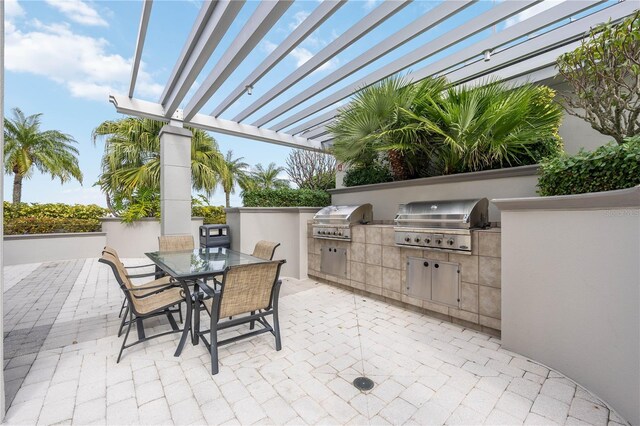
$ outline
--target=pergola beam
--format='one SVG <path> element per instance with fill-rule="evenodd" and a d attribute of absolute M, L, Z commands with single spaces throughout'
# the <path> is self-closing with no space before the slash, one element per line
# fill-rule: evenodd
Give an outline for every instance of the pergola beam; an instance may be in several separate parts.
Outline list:
<path fill-rule="evenodd" d="M 293 134 L 300 134 L 304 133 L 317 126 L 327 122 L 333 119 L 337 114 L 338 108 L 319 115 L 289 130 L 288 133 Z"/>
<path fill-rule="evenodd" d="M 183 100 L 214 51 L 226 33 L 243 6 L 245 0 L 223 0 L 204 3 L 190 34 L 160 99 L 165 111 L 163 115 L 167 118 L 172 116 Z"/>
<path fill-rule="evenodd" d="M 582 2 L 566 1 L 507 28 L 485 39 L 451 54 L 439 60 L 405 76 L 408 81 L 416 82 L 428 77 L 438 75 L 448 69 L 480 55 L 486 50 L 491 50 L 526 36 L 534 32 L 596 5 L 603 1 L 586 1 Z M 330 120 L 338 114 L 340 108 L 336 108 L 322 114 L 324 121 L 313 119 L 298 125 L 290 130 L 289 133 L 296 134 Z M 606 21 L 607 8 L 600 12 L 596 12 L 601 22 Z M 527 52 L 533 52 L 530 47 L 524 45 L 517 50 L 523 55 Z M 555 29 L 534 39 L 554 32 L 554 36 L 547 36 L 546 40 L 547 44 L 556 37 Z M 490 59 L 491 67 L 495 67 L 497 53 Z M 459 70 L 467 69 L 467 65 Z M 625 2 L 628 8 L 630 2 Z M 517 60 L 517 55 L 511 57 Z M 560 28 L 565 28 L 572 23 Z M 570 37 L 575 37 L 575 33 Z"/>
<path fill-rule="evenodd" d="M 276 132 L 269 129 L 262 129 L 246 124 L 242 124 L 209 116 L 205 114 L 197 114 L 189 121 L 184 121 L 182 125 L 224 134 L 291 147 L 318 151 L 322 151 L 322 146 L 319 142 L 281 132 Z M 142 117 L 165 122 L 174 121 L 182 121 L 182 114 L 179 110 L 170 118 L 165 116 L 164 109 L 161 104 L 118 95 L 112 95 L 108 98 L 114 105 L 118 113 Z"/>
<path fill-rule="evenodd" d="M 341 7 L 346 3 L 346 0 L 324 0 L 304 21 L 299 24 L 283 42 L 278 45 L 274 51 L 269 54 L 244 81 L 234 88 L 228 96 L 215 108 L 211 115 L 217 117 L 225 111 L 245 93 L 248 87 L 252 87 L 274 67 L 279 63 L 314 31 L 337 11 Z"/>
<path fill-rule="evenodd" d="M 153 3 L 153 0 L 144 0 L 142 10 L 138 34 L 134 56 L 132 62 L 132 69 L 128 95 L 131 99 L 133 97 L 138 74 L 143 50 L 149 21 Z"/>
<path fill-rule="evenodd" d="M 346 64 L 287 101 L 252 123 L 254 125 L 260 127 L 273 120 L 354 73 L 425 32 L 476 2 L 478 0 L 464 0 L 444 2 L 409 24 L 358 56 Z"/>
<path fill-rule="evenodd" d="M 305 108 L 271 127 L 276 130 L 281 130 L 352 95 L 356 91 L 373 84 L 385 78 L 395 74 L 437 53 L 514 15 L 526 9 L 539 2 L 541 0 L 523 0 L 519 1 L 507 1 L 499 4 L 468 22 L 417 48 L 366 76 Z"/>
<path fill-rule="evenodd" d="M 184 116 L 187 121 L 193 118 L 198 112 L 236 69 L 292 4 L 292 0 L 280 0 L 278 1 L 268 1 L 260 3 L 255 11 L 217 63 L 184 109 Z"/>
<path fill-rule="evenodd" d="M 241 122 L 278 96 L 357 41 L 410 3 L 412 0 L 402 0 L 398 1 L 386 1 L 384 2 L 351 27 L 340 36 L 320 51 L 253 103 L 233 118 L 233 121 Z"/>

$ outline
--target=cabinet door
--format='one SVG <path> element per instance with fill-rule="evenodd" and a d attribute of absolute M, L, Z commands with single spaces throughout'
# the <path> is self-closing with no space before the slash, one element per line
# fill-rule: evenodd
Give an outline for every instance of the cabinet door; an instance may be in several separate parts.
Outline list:
<path fill-rule="evenodd" d="M 431 271 L 432 275 L 432 290 L 431 297 L 434 302 L 445 304 L 450 306 L 459 307 L 459 267 L 457 263 L 444 262 L 440 261 L 430 261 L 432 265 Z"/>
<path fill-rule="evenodd" d="M 325 274 L 332 275 L 344 278 L 347 278 L 347 254 L 346 249 L 325 246 L 321 248 L 321 256 L 320 271 Z"/>
<path fill-rule="evenodd" d="M 408 296 L 424 300 L 431 300 L 432 284 L 431 268 L 432 262 L 426 259 L 422 258 L 409 257 L 407 263 L 407 267 L 405 288 L 405 292 Z"/>

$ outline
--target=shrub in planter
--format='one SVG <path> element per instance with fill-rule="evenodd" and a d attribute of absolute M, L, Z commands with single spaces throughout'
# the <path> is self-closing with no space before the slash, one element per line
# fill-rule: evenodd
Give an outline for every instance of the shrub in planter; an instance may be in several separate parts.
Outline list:
<path fill-rule="evenodd" d="M 347 171 L 343 180 L 343 184 L 347 187 L 371 184 L 389 182 L 393 180 L 390 170 L 382 164 L 377 163 L 373 163 L 368 165 L 355 166 Z"/>
<path fill-rule="evenodd" d="M 108 210 L 97 205 L 82 205 L 78 204 L 74 205 L 70 205 L 61 203 L 48 203 L 44 204 L 34 203 L 24 203 L 14 204 L 4 201 L 4 216 L 5 220 L 12 218 L 35 217 L 63 218 L 84 219 L 96 219 L 102 217 L 108 213 Z"/>
<path fill-rule="evenodd" d="M 223 206 L 192 206 L 192 216 L 197 217 L 203 217 L 203 224 L 222 224 L 226 223 L 226 214 Z"/>
<path fill-rule="evenodd" d="M 622 189 L 640 185 L 640 135 L 633 138 L 628 138 L 625 143 L 619 145 L 612 143 L 603 146 L 591 152 L 582 151 L 573 156 L 561 156 L 545 160 L 541 164 L 541 172 L 538 183 L 538 193 L 544 196 L 578 194 Z"/>
<path fill-rule="evenodd" d="M 39 234 L 53 233 L 97 232 L 101 231 L 101 222 L 97 219 L 54 218 L 48 217 L 21 217 L 7 220 L 4 224 L 4 231 L 5 235 Z"/>
<path fill-rule="evenodd" d="M 278 189 L 264 189 L 244 191 L 242 195 L 244 207 L 323 207 L 329 205 L 331 201 L 330 196 L 327 192 L 319 190 L 282 188 Z"/>

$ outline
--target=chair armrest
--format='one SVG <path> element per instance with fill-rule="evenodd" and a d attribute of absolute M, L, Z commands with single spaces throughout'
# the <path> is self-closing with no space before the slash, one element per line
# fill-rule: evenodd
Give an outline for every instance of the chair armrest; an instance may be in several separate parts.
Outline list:
<path fill-rule="evenodd" d="M 156 266 L 156 264 L 152 263 L 150 264 L 148 264 L 136 266 L 125 266 L 126 269 L 132 269 L 143 268 Z"/>
<path fill-rule="evenodd" d="M 156 276 L 157 274 L 157 272 L 153 272 L 138 274 L 128 274 L 127 277 L 130 278 L 139 278 L 152 276 Z"/>
<path fill-rule="evenodd" d="M 139 287 L 141 288 L 123 289 L 132 294 L 134 298 L 140 299 L 148 297 L 162 292 L 168 289 L 172 288 L 181 287 L 175 282 L 169 282 L 171 283 L 160 284 L 155 286 Z M 145 294 L 140 295 L 136 295 L 135 292 L 145 292 Z"/>
<path fill-rule="evenodd" d="M 205 285 L 200 286 L 200 289 L 209 297 L 214 297 L 219 291 L 216 290 L 205 284 Z"/>

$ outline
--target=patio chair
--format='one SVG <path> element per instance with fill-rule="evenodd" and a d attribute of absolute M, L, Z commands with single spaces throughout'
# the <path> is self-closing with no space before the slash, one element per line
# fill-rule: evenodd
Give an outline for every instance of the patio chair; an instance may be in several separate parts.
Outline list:
<path fill-rule="evenodd" d="M 182 331 L 178 327 L 172 314 L 178 312 L 181 303 L 185 301 L 181 286 L 170 277 L 166 276 L 147 283 L 142 287 L 133 285 L 122 264 L 118 258 L 112 254 L 105 252 L 98 261 L 111 267 L 115 277 L 128 302 L 128 314 L 129 318 L 127 329 L 117 360 L 118 364 L 125 349 L 154 338 Z M 166 315 L 172 329 L 171 331 L 160 333 L 149 337 L 145 336 L 142 320 L 161 315 Z M 131 326 L 135 320 L 138 336 L 138 341 L 128 345 L 126 343 L 130 332 Z"/>
<path fill-rule="evenodd" d="M 280 243 L 271 242 L 269 241 L 262 240 L 255 244 L 254 250 L 252 256 L 267 260 L 272 260 L 275 252 L 276 248 L 280 246 Z"/>
<path fill-rule="evenodd" d="M 166 251 L 174 251 L 193 250 L 195 247 L 194 240 L 192 235 L 173 235 L 169 236 L 161 236 L 158 238 L 159 246 L 159 251 L 163 252 Z"/>
<path fill-rule="evenodd" d="M 228 267 L 225 271 L 219 288 L 214 289 L 204 285 L 202 289 L 207 296 L 202 302 L 210 318 L 210 325 L 209 330 L 200 331 L 199 311 L 201 303 L 196 303 L 195 324 L 196 335 L 201 338 L 210 352 L 211 360 L 211 369 L 213 376 L 219 372 L 218 359 L 218 346 L 230 343 L 267 332 L 271 332 L 275 337 L 275 344 L 277 352 L 282 349 L 279 325 L 278 308 L 278 301 L 281 282 L 279 278 L 280 270 L 285 261 L 281 260 Z M 218 331 L 245 324 L 250 323 L 252 331 L 255 321 L 263 325 L 261 329 L 234 336 L 218 342 Z M 267 321 L 266 316 L 273 316 L 273 326 Z M 221 318 L 237 317 L 233 319 L 221 321 Z"/>

